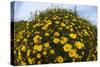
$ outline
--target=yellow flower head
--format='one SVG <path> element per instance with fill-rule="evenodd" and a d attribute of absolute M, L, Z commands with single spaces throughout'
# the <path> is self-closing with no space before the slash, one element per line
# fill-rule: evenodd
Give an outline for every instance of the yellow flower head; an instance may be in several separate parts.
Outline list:
<path fill-rule="evenodd" d="M 49 36 L 49 33 L 45 33 L 45 36 Z"/>
<path fill-rule="evenodd" d="M 68 35 L 73 39 L 76 39 L 77 35 L 72 33 Z"/>
<path fill-rule="evenodd" d="M 59 56 L 56 58 L 57 62 L 62 63 L 63 63 L 64 59 L 62 56 Z"/>
<path fill-rule="evenodd" d="M 73 30 L 73 28 L 70 28 L 71 33 Z"/>
<path fill-rule="evenodd" d="M 53 42 L 57 44 L 60 40 L 58 39 L 60 38 L 54 38 Z"/>
<path fill-rule="evenodd" d="M 38 45 L 37 50 L 37 51 L 41 51 L 42 49 L 42 45 Z"/>
<path fill-rule="evenodd" d="M 49 25 L 53 24 L 52 23 L 51 20 L 48 20 L 46 23 Z"/>
<path fill-rule="evenodd" d="M 22 61 L 21 62 L 22 65 L 26 65 L 26 62 Z"/>
<path fill-rule="evenodd" d="M 69 52 L 69 57 L 75 57 L 76 55 L 76 49 L 71 49 Z"/>
<path fill-rule="evenodd" d="M 21 39 L 17 39 L 16 42 L 19 42 L 20 40 Z"/>
<path fill-rule="evenodd" d="M 39 41 L 40 40 L 36 39 L 35 38 L 34 43 L 39 43 Z"/>
<path fill-rule="evenodd" d="M 63 48 L 65 52 L 71 51 L 69 50 L 72 48 L 71 44 L 65 44 Z"/>
<path fill-rule="evenodd" d="M 49 51 L 51 52 L 49 53 L 54 54 L 55 51 L 53 49 Z"/>
<path fill-rule="evenodd" d="M 46 55 L 47 53 L 47 51 L 43 51 L 43 55 Z"/>
<path fill-rule="evenodd" d="M 25 52 L 26 50 L 26 46 L 24 44 L 21 49 L 21 51 Z"/>
<path fill-rule="evenodd" d="M 46 27 L 42 27 L 42 30 L 46 30 L 48 28 Z"/>
<path fill-rule="evenodd" d="M 54 36 L 58 36 L 57 37 L 60 35 L 58 34 L 60 33 L 56 32 L 55 31 Z"/>
<path fill-rule="evenodd" d="M 24 33 L 25 31 L 26 30 L 21 31 Z"/>
<path fill-rule="evenodd" d="M 36 62 L 39 64 L 41 64 L 41 61 Z"/>
<path fill-rule="evenodd" d="M 36 34 L 40 34 L 40 32 L 38 31 L 33 32 Z"/>
<path fill-rule="evenodd" d="M 75 45 L 77 48 L 78 49 L 82 49 L 84 47 L 84 43 L 80 42 L 81 41 L 77 41 L 76 40 Z"/>
<path fill-rule="evenodd" d="M 47 20 L 46 23 L 51 23 L 51 20 Z"/>
<path fill-rule="evenodd" d="M 18 55 L 21 55 L 21 51 L 18 51 Z"/>
<path fill-rule="evenodd" d="M 39 43 L 41 41 L 39 40 L 43 38 L 38 35 L 36 35 L 33 39 L 34 43 Z"/>
<path fill-rule="evenodd" d="M 27 54 L 27 56 L 30 56 L 30 49 L 28 49 Z"/>
<path fill-rule="evenodd" d="M 27 42 L 27 38 L 23 38 L 25 39 L 22 41 Z"/>
<path fill-rule="evenodd" d="M 69 29 L 71 27 L 67 26 L 66 25 L 66 29 Z"/>
<path fill-rule="evenodd" d="M 80 56 L 77 54 L 76 53 L 75 58 L 78 58 Z"/>
<path fill-rule="evenodd" d="M 22 55 L 19 55 L 18 58 L 20 60 L 22 60 Z"/>
<path fill-rule="evenodd" d="M 28 59 L 29 64 L 32 64 L 33 62 L 31 58 L 29 56 Z"/>
<path fill-rule="evenodd" d="M 46 48 L 49 47 L 49 43 L 45 43 L 44 45 Z"/>
<path fill-rule="evenodd" d="M 55 21 L 56 24 L 59 24 L 59 21 Z"/>
<path fill-rule="evenodd" d="M 63 44 L 67 42 L 68 40 L 69 39 L 65 37 L 61 37 L 60 43 Z"/>
<path fill-rule="evenodd" d="M 56 20 L 59 16 L 56 16 L 52 19 Z"/>
<path fill-rule="evenodd" d="M 39 38 L 41 37 L 38 35 L 37 35 L 32 39 L 35 40 Z"/>
<path fill-rule="evenodd" d="M 21 60 L 22 60 L 22 56 L 21 51 L 18 51 L 18 59 Z"/>
<path fill-rule="evenodd" d="M 67 41 L 68 41 L 68 38 L 65 37 L 61 37 L 62 40 Z"/>
<path fill-rule="evenodd" d="M 41 54 L 38 53 L 37 56 L 37 58 L 41 58 Z"/>
<path fill-rule="evenodd" d="M 59 31 L 60 30 L 64 29 L 62 27 L 58 27 Z"/>
<path fill-rule="evenodd" d="M 64 40 L 60 40 L 60 43 L 63 44 L 66 42 Z"/>
<path fill-rule="evenodd" d="M 38 45 L 34 45 L 33 49 L 36 50 L 37 50 Z"/>
<path fill-rule="evenodd" d="M 35 52 L 37 51 L 33 50 L 33 54 L 37 53 Z"/>
<path fill-rule="evenodd" d="M 67 26 L 63 23 L 61 23 L 61 26 L 63 27 Z"/>
<path fill-rule="evenodd" d="M 17 34 L 22 35 L 24 33 L 21 31 Z"/>

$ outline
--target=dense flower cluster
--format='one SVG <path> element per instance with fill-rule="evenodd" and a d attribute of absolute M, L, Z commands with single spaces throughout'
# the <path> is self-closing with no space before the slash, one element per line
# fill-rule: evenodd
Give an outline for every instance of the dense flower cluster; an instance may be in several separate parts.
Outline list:
<path fill-rule="evenodd" d="M 92 61 L 97 60 L 97 31 L 96 26 L 94 26 L 88 21 L 82 18 L 81 18 L 73 12 L 65 9 L 54 8 L 52 9 L 48 9 L 45 11 L 40 12 L 40 14 L 35 16 L 37 17 L 33 20 L 29 22 L 23 22 L 15 23 L 15 27 L 17 26 L 14 31 L 14 39 L 12 39 L 12 41 L 14 40 L 14 47 L 11 48 L 14 49 L 14 64 L 17 65 L 35 64 L 42 64 L 55 63 L 72 62 L 88 61 Z"/>

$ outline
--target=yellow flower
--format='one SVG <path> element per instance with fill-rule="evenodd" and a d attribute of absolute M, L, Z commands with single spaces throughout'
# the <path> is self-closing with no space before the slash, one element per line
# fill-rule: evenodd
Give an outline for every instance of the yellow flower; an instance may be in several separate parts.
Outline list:
<path fill-rule="evenodd" d="M 68 16 L 65 16 L 65 18 L 68 18 Z"/>
<path fill-rule="evenodd" d="M 22 60 L 22 55 L 18 55 L 18 59 L 21 60 Z"/>
<path fill-rule="evenodd" d="M 38 53 L 37 56 L 37 58 L 41 58 L 41 54 Z"/>
<path fill-rule="evenodd" d="M 38 31 L 33 32 L 36 34 L 40 34 L 40 32 Z"/>
<path fill-rule="evenodd" d="M 49 53 L 54 54 L 55 51 L 53 49 L 49 51 L 51 52 Z"/>
<path fill-rule="evenodd" d="M 29 34 L 26 36 L 29 37 L 31 35 Z"/>
<path fill-rule="evenodd" d="M 33 39 L 34 43 L 39 43 L 41 41 L 39 40 L 43 38 L 38 35 L 36 35 Z"/>
<path fill-rule="evenodd" d="M 45 43 L 44 45 L 46 48 L 49 47 L 49 43 Z"/>
<path fill-rule="evenodd" d="M 65 60 L 61 57 L 63 56 L 59 56 L 55 59 L 60 63 L 61 63 Z"/>
<path fill-rule="evenodd" d="M 25 39 L 22 41 L 27 42 L 27 38 L 23 38 Z"/>
<path fill-rule="evenodd" d="M 42 38 L 38 35 L 37 35 L 33 38 L 34 42 L 34 43 L 38 43 L 40 38 Z"/>
<path fill-rule="evenodd" d="M 28 49 L 27 54 L 27 56 L 30 56 L 30 49 Z"/>
<path fill-rule="evenodd" d="M 51 21 L 52 20 L 47 20 L 46 23 L 50 23 Z"/>
<path fill-rule="evenodd" d="M 22 35 L 24 33 L 21 31 L 17 34 Z"/>
<path fill-rule="evenodd" d="M 45 51 L 43 51 L 43 55 L 46 55 L 48 53 Z"/>
<path fill-rule="evenodd" d="M 53 24 L 52 23 L 51 20 L 48 20 L 46 23 L 49 25 Z"/>
<path fill-rule="evenodd" d="M 41 64 L 41 61 L 36 62 L 39 64 Z"/>
<path fill-rule="evenodd" d="M 58 27 L 59 31 L 60 30 L 64 29 L 62 27 Z"/>
<path fill-rule="evenodd" d="M 58 39 L 60 38 L 54 38 L 53 42 L 57 44 L 60 40 Z"/>
<path fill-rule="evenodd" d="M 38 23 L 34 25 L 33 28 L 37 27 L 41 24 L 39 23 Z"/>
<path fill-rule="evenodd" d="M 30 64 L 34 63 L 33 62 L 31 58 L 30 57 L 27 58 L 29 63 Z"/>
<path fill-rule="evenodd" d="M 18 55 L 21 55 L 21 51 L 18 51 Z"/>
<path fill-rule="evenodd" d="M 46 30 L 48 28 L 46 27 L 42 27 L 42 30 Z"/>
<path fill-rule="evenodd" d="M 22 58 L 21 52 L 19 50 L 18 52 L 18 59 L 21 60 Z"/>
<path fill-rule="evenodd" d="M 71 51 L 69 50 L 72 48 L 71 44 L 65 44 L 63 48 L 65 52 Z"/>
<path fill-rule="evenodd" d="M 75 17 L 72 21 L 76 21 Z"/>
<path fill-rule="evenodd" d="M 61 23 L 61 26 L 63 27 L 67 26 L 63 23 Z"/>
<path fill-rule="evenodd" d="M 65 37 L 61 37 L 60 43 L 63 44 L 67 42 L 68 40 L 69 39 Z"/>
<path fill-rule="evenodd" d="M 59 24 L 59 21 L 55 21 L 56 24 Z"/>
<path fill-rule="evenodd" d="M 56 20 L 59 16 L 56 16 L 52 19 Z"/>
<path fill-rule="evenodd" d="M 45 33 L 45 36 L 49 36 L 49 33 Z"/>
<path fill-rule="evenodd" d="M 69 29 L 71 27 L 67 26 L 66 25 L 66 29 Z"/>
<path fill-rule="evenodd" d="M 42 49 L 42 45 L 38 45 L 37 50 L 37 51 L 41 51 Z"/>
<path fill-rule="evenodd" d="M 20 40 L 21 39 L 17 39 L 16 42 L 19 42 Z"/>
<path fill-rule="evenodd" d="M 77 57 L 80 59 L 83 57 L 80 55 Z"/>
<path fill-rule="evenodd" d="M 77 35 L 72 33 L 68 35 L 73 39 L 76 39 Z"/>
<path fill-rule="evenodd" d="M 84 43 L 80 42 L 81 41 L 76 41 L 74 45 L 78 48 L 76 49 L 82 49 L 84 47 Z"/>
<path fill-rule="evenodd" d="M 38 45 L 34 45 L 33 49 L 36 50 L 37 50 Z"/>
<path fill-rule="evenodd" d="M 26 46 L 24 44 L 21 49 L 21 51 L 25 52 L 26 50 Z"/>
<path fill-rule="evenodd" d="M 37 39 L 36 40 L 35 38 L 34 43 L 39 43 L 41 41 Z"/>
<path fill-rule="evenodd" d="M 71 49 L 69 52 L 69 56 L 71 57 L 75 57 L 76 55 L 76 49 Z"/>
<path fill-rule="evenodd" d="M 35 40 L 39 38 L 41 37 L 38 35 L 37 35 L 32 39 Z"/>
<path fill-rule="evenodd" d="M 23 65 L 25 65 L 27 64 L 23 61 L 21 61 L 22 66 Z"/>
<path fill-rule="evenodd" d="M 88 30 L 82 30 L 84 31 L 84 35 L 87 36 L 89 35 L 87 31 Z"/>
<path fill-rule="evenodd" d="M 26 30 L 21 31 L 24 33 L 25 31 Z"/>
<path fill-rule="evenodd" d="M 70 28 L 71 33 L 73 30 L 73 28 Z"/>
<path fill-rule="evenodd" d="M 60 33 L 56 32 L 55 31 L 54 36 L 58 36 L 57 37 L 60 35 L 58 34 Z"/>
<path fill-rule="evenodd" d="M 84 55 L 84 52 L 82 52 L 82 55 Z"/>
<path fill-rule="evenodd" d="M 33 54 L 37 53 L 35 52 L 37 51 L 33 50 Z"/>
<path fill-rule="evenodd" d="M 77 55 L 76 53 L 75 58 L 78 58 L 78 54 Z"/>

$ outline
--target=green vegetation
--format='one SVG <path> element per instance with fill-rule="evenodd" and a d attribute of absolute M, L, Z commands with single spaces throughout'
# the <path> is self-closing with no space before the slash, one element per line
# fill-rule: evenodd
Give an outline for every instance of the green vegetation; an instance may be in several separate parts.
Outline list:
<path fill-rule="evenodd" d="M 76 14 L 76 13 L 70 10 L 57 8 L 51 8 L 53 9 L 48 9 L 40 12 L 39 15 L 35 15 L 35 19 L 31 19 L 33 20 L 28 22 L 23 21 L 15 23 L 14 24 L 14 47 L 11 48 L 15 50 L 13 52 L 14 54 L 14 64 L 17 65 L 37 64 L 41 64 L 56 63 L 74 62 L 89 61 L 93 61 L 97 60 L 97 28 L 96 26 L 91 24 L 89 20 L 84 19 Z"/>

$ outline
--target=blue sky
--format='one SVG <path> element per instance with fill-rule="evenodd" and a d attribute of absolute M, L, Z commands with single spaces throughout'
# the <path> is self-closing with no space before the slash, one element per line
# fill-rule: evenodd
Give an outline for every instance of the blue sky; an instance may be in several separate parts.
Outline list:
<path fill-rule="evenodd" d="M 15 21 L 24 20 L 29 20 L 30 18 L 30 14 L 31 12 L 35 12 L 36 10 L 39 11 L 45 10 L 45 9 L 49 7 L 50 8 L 56 6 L 62 7 L 62 8 L 74 10 L 75 5 L 66 4 L 52 3 L 45 3 L 41 2 L 43 3 L 39 2 L 34 2 L 36 3 L 32 2 L 19 1 L 15 1 L 14 10 L 14 19 Z M 97 23 L 97 7 L 95 6 L 81 5 L 76 5 L 77 7 L 77 11 L 79 16 L 83 17 L 89 20 L 94 24 L 96 25 Z"/>

